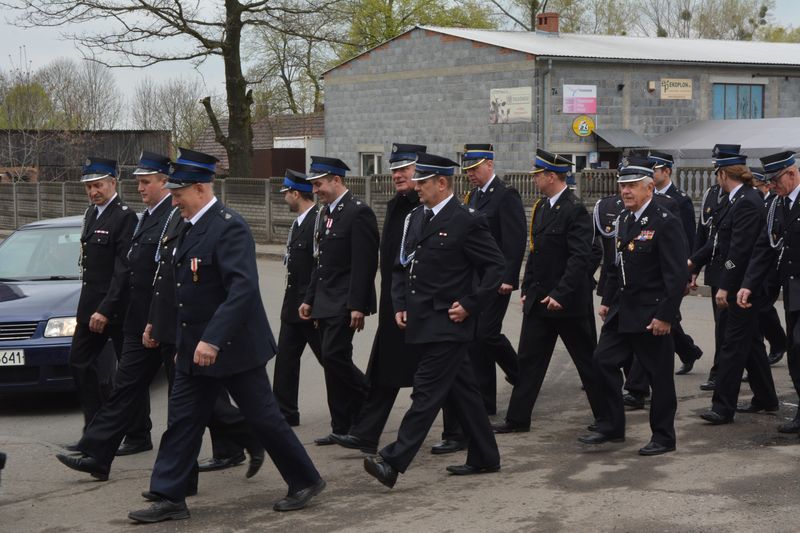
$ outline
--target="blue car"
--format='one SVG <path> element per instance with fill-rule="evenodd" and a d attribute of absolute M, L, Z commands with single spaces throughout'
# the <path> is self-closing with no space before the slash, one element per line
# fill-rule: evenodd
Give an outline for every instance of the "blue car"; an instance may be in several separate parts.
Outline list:
<path fill-rule="evenodd" d="M 68 363 L 71 342 L 76 323 L 76 312 L 81 286 L 79 273 L 80 239 L 83 217 L 76 216 L 40 221 L 24 225 L 0 243 L 0 393 L 51 390 L 72 390 L 75 386 Z M 108 363 L 115 360 L 113 350 L 109 344 L 101 359 L 101 376 L 108 376 Z"/>

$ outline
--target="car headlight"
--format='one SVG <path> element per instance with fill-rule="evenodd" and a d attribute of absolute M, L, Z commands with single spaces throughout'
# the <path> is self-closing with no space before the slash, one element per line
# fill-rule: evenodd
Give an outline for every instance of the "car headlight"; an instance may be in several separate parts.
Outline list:
<path fill-rule="evenodd" d="M 75 317 L 63 317 L 61 318 L 53 318 L 48 321 L 45 328 L 44 337 L 46 338 L 63 337 L 71 337 L 74 333 L 77 321 Z"/>

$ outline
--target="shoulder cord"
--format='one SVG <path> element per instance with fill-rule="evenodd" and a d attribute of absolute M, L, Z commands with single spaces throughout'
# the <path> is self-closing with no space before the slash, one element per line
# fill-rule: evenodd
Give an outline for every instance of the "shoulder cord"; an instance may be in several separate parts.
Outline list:
<path fill-rule="evenodd" d="M 317 260 L 319 256 L 319 244 L 322 237 L 322 233 L 320 229 L 320 221 L 322 214 L 323 210 L 320 205 L 315 218 L 314 227 L 313 254 L 314 259 Z"/>
<path fill-rule="evenodd" d="M 536 198 L 532 206 L 530 227 L 529 238 L 529 252 L 533 252 L 534 248 L 533 232 L 533 228 L 536 214 L 538 207 L 541 204 L 542 198 Z"/>
<path fill-rule="evenodd" d="M 405 246 L 409 227 L 412 214 L 422 206 L 417 206 L 408 213 L 404 219 L 404 223 L 400 246 L 399 256 L 400 264 L 404 267 L 415 258 L 416 250 L 412 251 L 410 255 L 406 255 Z"/>
<path fill-rule="evenodd" d="M 617 233 L 617 227 L 619 216 L 618 216 L 612 231 L 606 232 L 603 227 L 600 220 L 599 206 L 602 199 L 598 200 L 595 206 L 593 215 L 595 224 L 594 225 L 597 232 L 603 237 L 608 238 L 612 238 L 616 237 Z"/>
<path fill-rule="evenodd" d="M 626 278 L 623 255 L 622 251 L 620 248 L 621 245 L 618 230 L 622 213 L 617 216 L 615 223 L 615 232 L 614 239 L 616 255 L 615 260 L 615 264 L 620 267 L 620 270 L 622 274 L 622 282 L 623 286 L 626 286 Z"/>
<path fill-rule="evenodd" d="M 83 271 L 82 264 L 84 252 L 84 247 L 83 236 L 86 230 L 87 224 L 87 218 L 90 211 L 95 206 L 91 205 L 86 208 L 84 213 L 79 241 L 80 243 L 80 254 L 78 259 L 79 273 L 79 280 L 82 280 L 82 275 Z"/>
<path fill-rule="evenodd" d="M 784 236 L 783 234 L 779 240 L 775 241 L 775 234 L 773 233 L 775 218 L 775 214 L 778 205 L 783 199 L 777 194 L 769 206 L 767 218 L 767 230 L 770 246 L 774 249 L 780 249 L 776 265 L 776 269 L 779 269 L 785 248 L 783 245 L 784 243 Z"/>
<path fill-rule="evenodd" d="M 158 240 L 157 243 L 154 259 L 156 263 L 156 269 L 153 280 L 152 284 L 154 287 L 159 276 L 161 265 L 161 249 L 167 229 L 175 213 L 179 212 L 179 208 L 175 207 L 170 213 L 163 227 Z"/>

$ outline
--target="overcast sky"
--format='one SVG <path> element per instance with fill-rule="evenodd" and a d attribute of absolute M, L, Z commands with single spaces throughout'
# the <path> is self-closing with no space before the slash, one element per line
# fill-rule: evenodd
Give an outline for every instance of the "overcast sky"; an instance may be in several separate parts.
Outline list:
<path fill-rule="evenodd" d="M 2 40 L 0 47 L 0 69 L 5 70 L 20 66 L 20 48 L 34 71 L 58 57 L 82 58 L 80 52 L 72 42 L 63 40 L 60 35 L 64 28 L 41 28 L 21 29 L 16 27 L 11 19 L 12 14 L 6 13 L 5 16 L 0 15 L 0 33 Z M 133 69 L 127 68 L 115 69 L 117 83 L 126 95 L 132 94 L 133 88 L 142 76 L 149 76 L 157 82 L 178 76 L 201 79 L 210 92 L 224 93 L 224 77 L 221 59 L 211 58 L 197 71 L 188 62 L 175 62 L 162 64 L 144 69 Z M 800 26 L 800 0 L 777 0 L 774 12 L 774 21 L 782 25 Z"/>

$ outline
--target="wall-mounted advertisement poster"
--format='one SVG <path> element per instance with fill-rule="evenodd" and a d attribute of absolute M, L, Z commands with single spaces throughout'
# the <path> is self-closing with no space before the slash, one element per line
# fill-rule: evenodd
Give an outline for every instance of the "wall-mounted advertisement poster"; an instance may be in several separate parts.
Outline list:
<path fill-rule="evenodd" d="M 597 110 L 597 87 L 594 85 L 565 85 L 563 87 L 563 99 L 562 112 L 566 114 L 596 114 Z"/>
<path fill-rule="evenodd" d="M 490 90 L 490 109 L 489 124 L 513 123 L 532 122 L 532 87 L 518 87 L 516 88 L 499 88 Z"/>
<path fill-rule="evenodd" d="M 661 90 L 660 93 L 660 99 L 687 100 L 692 100 L 692 79 L 683 79 L 661 78 L 660 83 Z"/>

